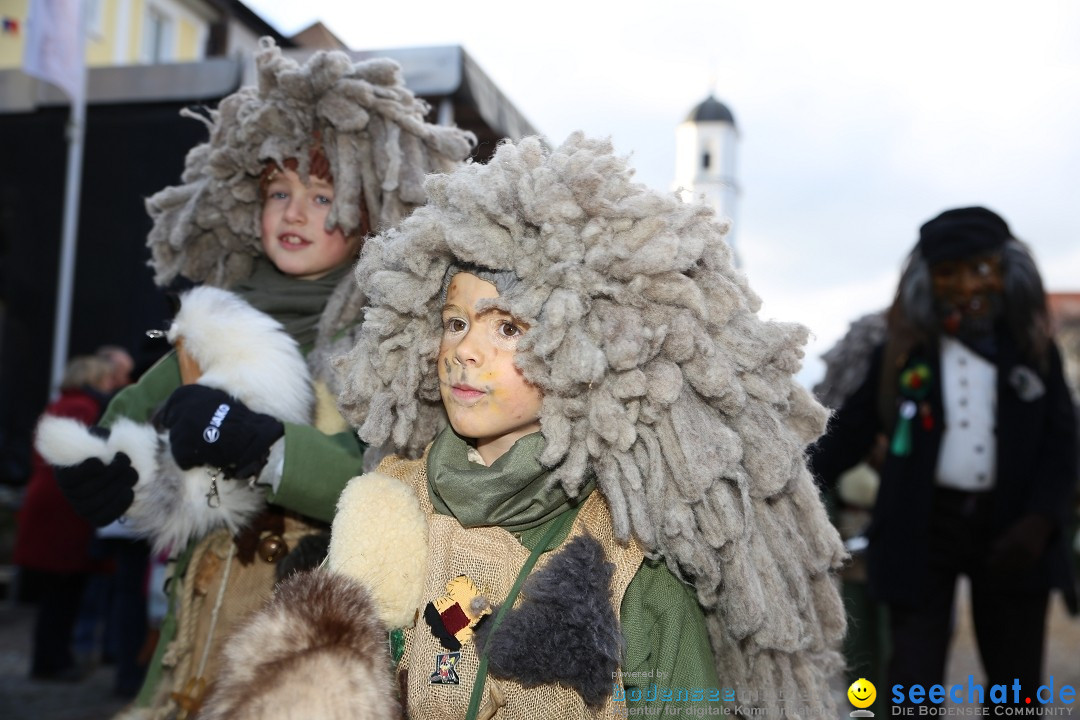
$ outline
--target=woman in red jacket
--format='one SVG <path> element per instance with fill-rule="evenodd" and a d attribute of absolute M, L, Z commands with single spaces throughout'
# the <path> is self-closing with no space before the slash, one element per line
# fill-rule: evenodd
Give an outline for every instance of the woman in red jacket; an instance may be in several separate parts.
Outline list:
<path fill-rule="evenodd" d="M 17 532 L 14 550 L 14 563 L 19 566 L 22 597 L 35 603 L 38 609 L 34 633 L 31 679 L 78 680 L 82 676 L 71 651 L 72 634 L 85 584 L 97 565 L 89 552 L 95 529 L 75 511 L 61 493 L 52 468 L 35 452 L 33 458 L 33 469 L 17 518 Z M 74 357 L 66 368 L 59 397 L 45 408 L 45 414 L 76 419 L 91 426 L 100 417 L 109 387 L 112 368 L 106 360 L 92 356 Z"/>

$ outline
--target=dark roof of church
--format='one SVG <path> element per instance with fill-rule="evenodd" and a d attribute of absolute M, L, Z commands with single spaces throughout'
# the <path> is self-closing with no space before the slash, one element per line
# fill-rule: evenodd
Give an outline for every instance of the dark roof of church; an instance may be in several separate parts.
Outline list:
<path fill-rule="evenodd" d="M 706 99 L 699 104 L 690 112 L 686 118 L 685 122 L 726 122 L 735 126 L 734 116 L 728 107 L 710 94 Z"/>

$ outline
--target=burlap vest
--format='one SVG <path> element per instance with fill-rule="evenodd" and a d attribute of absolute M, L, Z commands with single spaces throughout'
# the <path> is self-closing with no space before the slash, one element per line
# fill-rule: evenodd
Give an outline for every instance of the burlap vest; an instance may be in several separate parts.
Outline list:
<path fill-rule="evenodd" d="M 162 674 L 148 717 L 156 718 L 192 717 L 188 710 L 195 710 L 217 673 L 223 642 L 249 613 L 260 608 L 272 595 L 275 583 L 276 562 L 269 562 L 256 555 L 252 563 L 245 565 L 236 557 L 234 538 L 225 530 L 219 530 L 198 542 L 183 577 L 172 578 L 180 584 L 175 593 L 177 625 L 175 637 L 162 657 Z M 286 516 L 282 538 L 291 549 L 306 535 L 326 528 L 314 526 L 292 516 Z"/>
<path fill-rule="evenodd" d="M 424 597 L 429 601 L 445 594 L 445 582 L 459 575 L 467 575 L 494 605 L 503 603 L 530 553 L 511 533 L 496 527 L 465 529 L 453 518 L 434 513 L 428 494 L 425 459 L 408 461 L 393 456 L 380 463 L 379 470 L 411 486 L 429 518 L 429 564 Z M 399 683 L 405 693 L 404 703 L 410 718 L 449 720 L 465 717 L 479 664 L 474 642 L 463 644 L 455 669 L 459 684 L 432 684 L 431 677 L 437 673 L 438 658 L 447 652 L 421 618 L 414 627 L 405 630 L 405 652 L 398 667 Z M 553 684 L 527 688 L 510 679 L 497 679 L 487 676 L 479 717 L 493 717 L 503 720 L 536 720 L 540 718 L 620 718 L 610 697 L 601 708 L 588 708 L 576 690 Z M 599 541 L 609 561 L 616 565 L 611 588 L 611 602 L 617 618 L 624 592 L 643 560 L 643 552 L 636 542 L 625 545 L 616 541 L 606 500 L 596 491 L 584 502 L 566 540 L 587 532 Z M 541 569 L 552 552 L 540 557 L 533 572 Z M 617 675 L 612 681 L 613 689 L 622 687 Z M 494 701 L 498 696 L 505 704 Z"/>

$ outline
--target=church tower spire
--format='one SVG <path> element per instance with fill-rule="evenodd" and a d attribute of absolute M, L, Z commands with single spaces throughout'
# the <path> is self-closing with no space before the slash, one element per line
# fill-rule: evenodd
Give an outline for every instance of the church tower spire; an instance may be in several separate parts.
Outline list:
<path fill-rule="evenodd" d="M 736 204 L 740 190 L 736 175 L 736 149 L 738 133 L 734 117 L 730 109 L 710 92 L 708 97 L 692 109 L 685 119 L 676 129 L 676 168 L 674 188 L 680 191 L 684 199 L 703 199 L 721 215 L 731 219 L 732 228 L 727 237 L 729 243 L 735 250 Z"/>

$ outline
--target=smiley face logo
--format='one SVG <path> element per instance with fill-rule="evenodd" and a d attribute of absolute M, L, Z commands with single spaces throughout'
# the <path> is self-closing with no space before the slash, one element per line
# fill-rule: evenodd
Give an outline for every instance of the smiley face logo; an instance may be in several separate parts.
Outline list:
<path fill-rule="evenodd" d="M 852 705 L 861 709 L 866 708 L 873 704 L 876 698 L 876 689 L 874 685 L 864 678 L 860 678 L 851 685 L 848 690 L 848 698 Z"/>

